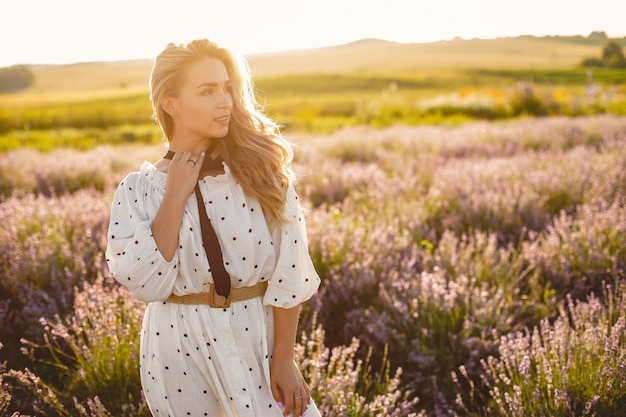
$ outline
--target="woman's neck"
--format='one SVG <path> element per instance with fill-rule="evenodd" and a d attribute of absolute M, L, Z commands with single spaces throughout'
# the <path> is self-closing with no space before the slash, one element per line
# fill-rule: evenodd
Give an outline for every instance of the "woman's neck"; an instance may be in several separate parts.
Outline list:
<path fill-rule="evenodd" d="M 203 152 L 209 151 L 207 156 L 214 157 L 220 154 L 217 144 L 218 139 L 214 139 L 204 138 L 194 142 L 189 141 L 177 140 L 173 138 L 169 140 L 169 150 L 176 153 L 183 152 L 190 152 L 199 155 Z"/>

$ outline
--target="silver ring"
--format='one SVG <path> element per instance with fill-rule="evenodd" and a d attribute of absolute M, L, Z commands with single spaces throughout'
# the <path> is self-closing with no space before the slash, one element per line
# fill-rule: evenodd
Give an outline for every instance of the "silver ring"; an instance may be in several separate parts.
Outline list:
<path fill-rule="evenodd" d="M 296 396 L 293 398 L 298 399 L 302 399 L 302 396 Z"/>
<path fill-rule="evenodd" d="M 189 158 L 187 162 L 192 162 L 194 165 L 194 167 L 197 162 L 190 159 Z"/>

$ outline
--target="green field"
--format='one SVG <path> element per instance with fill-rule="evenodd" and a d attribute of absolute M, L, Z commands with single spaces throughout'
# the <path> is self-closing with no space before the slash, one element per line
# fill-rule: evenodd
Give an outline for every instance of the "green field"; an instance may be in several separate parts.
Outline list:
<path fill-rule="evenodd" d="M 393 125 L 454 124 L 475 120 L 492 120 L 532 116 L 566 115 L 571 116 L 607 113 L 626 114 L 626 69 L 596 69 L 590 71 L 578 65 L 586 58 L 600 55 L 606 40 L 589 37 L 538 37 L 522 36 L 516 38 L 459 40 L 421 44 L 401 44 L 377 40 L 365 40 L 341 46 L 247 57 L 254 74 L 260 101 L 268 113 L 290 134 L 305 132 L 329 133 L 348 126 L 365 125 L 380 127 Z M 36 83 L 20 93 L 0 95 L 0 151 L 29 146 L 42 150 L 65 146 L 87 149 L 96 144 L 134 142 L 151 143 L 162 140 L 157 127 L 151 124 L 151 106 L 147 89 L 151 63 L 147 60 L 32 67 Z"/>
<path fill-rule="evenodd" d="M 390 73 L 314 74 L 287 75 L 256 79 L 259 98 L 267 112 L 281 124 L 289 134 L 304 132 L 328 133 L 347 126 L 368 125 L 379 127 L 401 124 L 413 125 L 450 123 L 457 124 L 465 121 L 507 119 L 521 116 L 578 115 L 607 113 L 626 114 L 626 69 L 605 69 L 592 71 L 592 84 L 586 69 L 575 68 L 570 70 L 514 70 L 476 69 L 435 71 L 427 70 Z M 0 152 L 29 145 L 43 151 L 63 145 L 85 149 L 101 143 L 153 143 L 161 140 L 158 128 L 151 123 L 151 105 L 146 91 L 90 97 L 60 96 L 55 100 L 37 103 L 32 101 L 0 102 Z"/>

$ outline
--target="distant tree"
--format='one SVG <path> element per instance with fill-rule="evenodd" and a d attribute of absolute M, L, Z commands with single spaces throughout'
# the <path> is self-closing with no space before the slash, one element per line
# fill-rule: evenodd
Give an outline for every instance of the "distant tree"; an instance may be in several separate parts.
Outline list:
<path fill-rule="evenodd" d="M 584 67 L 588 68 L 599 67 L 603 67 L 604 65 L 604 61 L 603 63 L 602 59 L 596 58 L 587 58 L 583 60 L 582 65 Z"/>
<path fill-rule="evenodd" d="M 610 41 L 603 47 L 601 58 L 587 58 L 582 62 L 582 66 L 587 67 L 597 67 L 620 68 L 626 68 L 626 60 L 621 45 L 615 41 Z"/>
<path fill-rule="evenodd" d="M 602 55 L 602 60 L 606 67 L 625 67 L 626 62 L 622 48 L 622 46 L 616 42 L 611 41 L 604 47 Z"/>
<path fill-rule="evenodd" d="M 593 40 L 602 41 L 606 41 L 608 38 L 606 32 L 602 31 L 593 31 L 588 37 L 588 39 Z"/>
<path fill-rule="evenodd" d="M 19 91 L 28 87 L 34 82 L 34 75 L 26 65 L 16 65 L 15 66 L 0 68 L 0 92 L 7 93 Z"/>

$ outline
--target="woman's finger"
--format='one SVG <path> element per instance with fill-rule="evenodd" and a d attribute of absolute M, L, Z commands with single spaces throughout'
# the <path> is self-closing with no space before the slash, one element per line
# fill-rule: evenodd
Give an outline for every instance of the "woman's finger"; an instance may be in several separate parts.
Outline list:
<path fill-rule="evenodd" d="M 286 395 L 284 401 L 284 406 L 283 415 L 286 416 L 296 410 L 294 410 L 294 396 L 292 395 Z M 296 415 L 295 411 L 294 416 Z"/>
<path fill-rule="evenodd" d="M 202 163 L 204 159 L 203 155 L 199 155 L 188 152 L 175 153 L 177 154 L 172 158 L 171 166 L 172 165 L 176 171 L 177 170 L 187 176 L 193 173 L 198 174 L 202 167 Z"/>
<path fill-rule="evenodd" d="M 197 156 L 190 152 L 183 152 L 182 151 L 181 156 L 179 161 L 184 164 L 196 164 Z"/>
<path fill-rule="evenodd" d="M 196 168 L 196 172 L 199 173 L 201 171 L 205 156 L 205 152 L 202 152 L 201 154 L 197 156 L 196 163 L 194 166 Z"/>
<path fill-rule="evenodd" d="M 306 409 L 306 397 L 301 394 L 297 394 L 294 398 L 294 416 L 301 416 L 304 412 Z"/>

